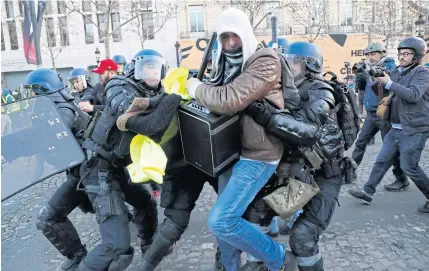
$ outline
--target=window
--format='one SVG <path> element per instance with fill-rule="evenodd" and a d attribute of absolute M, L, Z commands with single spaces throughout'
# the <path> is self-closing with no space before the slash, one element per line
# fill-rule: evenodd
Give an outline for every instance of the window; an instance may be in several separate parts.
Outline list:
<path fill-rule="evenodd" d="M 45 11 L 46 15 L 51 15 L 53 12 L 52 5 L 52 1 L 46 1 Z"/>
<path fill-rule="evenodd" d="M 9 33 L 11 48 L 11 50 L 17 50 L 19 47 L 18 41 L 17 32 L 15 21 L 9 21 L 7 22 L 8 26 Z"/>
<path fill-rule="evenodd" d="M 3 29 L 1 25 L 1 51 L 5 51 L 5 44 L 3 32 L 2 28 Z"/>
<path fill-rule="evenodd" d="M 190 31 L 193 32 L 204 32 L 204 10 L 202 5 L 198 5 L 200 6 L 189 6 L 190 27 L 191 28 Z"/>
<path fill-rule="evenodd" d="M 152 1 L 140 1 L 140 9 L 143 10 L 152 10 Z"/>
<path fill-rule="evenodd" d="M 58 14 L 65 14 L 67 13 L 66 2 L 64 1 L 58 1 L 57 4 Z"/>
<path fill-rule="evenodd" d="M 59 22 L 60 38 L 61 46 L 68 46 L 69 44 L 69 39 L 68 28 L 67 17 L 60 17 L 58 18 Z"/>
<path fill-rule="evenodd" d="M 5 5 L 7 18 L 14 18 L 14 14 L 13 1 L 5 1 Z"/>
<path fill-rule="evenodd" d="M 92 10 L 91 3 L 90 1 L 84 0 L 82 3 L 82 8 L 83 12 L 91 12 Z"/>
<path fill-rule="evenodd" d="M 115 31 L 112 33 L 113 41 L 116 42 L 120 42 L 121 40 L 121 29 L 119 28 L 120 24 L 120 13 L 118 12 L 111 14 L 112 27 L 112 31 Z"/>
<path fill-rule="evenodd" d="M 45 24 L 47 37 L 48 46 L 51 47 L 55 47 L 56 45 L 56 38 L 54 24 L 54 20 L 53 18 L 49 18 L 45 20 L 46 24 L 46 26 Z"/>
<path fill-rule="evenodd" d="M 144 37 L 149 40 L 154 39 L 154 34 L 153 17 L 153 13 L 151 12 L 145 12 L 141 15 L 142 25 L 142 32 Z"/>
<path fill-rule="evenodd" d="M 91 21 L 92 19 L 92 15 L 88 15 L 84 16 L 84 24 L 85 38 L 86 44 L 93 44 L 94 42 L 94 40 L 93 25 Z"/>
<path fill-rule="evenodd" d="M 100 43 L 104 43 L 104 34 L 105 26 L 104 15 L 102 14 L 98 14 L 97 17 L 98 21 L 98 25 L 99 41 Z"/>

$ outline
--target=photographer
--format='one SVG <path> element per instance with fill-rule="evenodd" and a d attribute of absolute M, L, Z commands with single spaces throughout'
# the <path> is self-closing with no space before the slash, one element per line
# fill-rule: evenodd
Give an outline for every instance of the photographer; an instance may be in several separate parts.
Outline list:
<path fill-rule="evenodd" d="M 395 157 L 400 157 L 400 164 L 405 173 L 416 185 L 426 198 L 427 202 L 417 210 L 422 213 L 429 213 L 429 178 L 418 165 L 422 151 L 429 136 L 429 70 L 420 65 L 426 50 L 426 44 L 422 38 L 412 37 L 402 40 L 398 47 L 398 58 L 400 62 L 400 66 L 389 74 L 384 74 L 384 76 L 375 78 L 376 82 L 382 84 L 382 86 L 393 94 L 390 105 L 390 111 L 389 118 L 392 124 L 392 127 L 384 139 L 383 147 L 378 155 L 368 181 L 362 190 L 355 189 L 349 190 L 350 195 L 368 202 L 372 202 L 372 196 L 375 192 L 376 187 L 381 181 L 384 175 L 390 167 Z"/>
<path fill-rule="evenodd" d="M 354 69 L 356 73 L 356 86 L 358 89 L 361 98 L 363 93 L 363 103 L 367 112 L 363 125 L 355 144 L 355 149 L 353 150 L 352 157 L 359 166 L 364 156 L 366 148 L 372 138 L 380 131 L 383 141 L 385 136 L 390 131 L 390 122 L 382 120 L 376 116 L 376 111 L 380 101 L 388 92 L 383 90 L 381 86 L 374 81 L 375 77 L 383 75 L 385 70 L 388 73 L 395 68 L 394 60 L 385 56 L 386 51 L 385 46 L 377 42 L 369 44 L 365 51 L 366 62 L 361 62 L 355 65 Z M 409 186 L 407 179 L 400 167 L 399 157 L 396 157 L 393 164 L 393 170 L 396 180 L 393 184 L 386 186 L 386 190 L 397 191 L 403 189 Z M 353 179 L 357 179 L 356 171 L 354 172 Z"/>

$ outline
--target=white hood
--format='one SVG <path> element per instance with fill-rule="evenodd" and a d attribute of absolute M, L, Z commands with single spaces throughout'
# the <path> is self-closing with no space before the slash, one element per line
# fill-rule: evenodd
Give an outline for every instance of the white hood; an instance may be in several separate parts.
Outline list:
<path fill-rule="evenodd" d="M 217 67 L 221 55 L 222 49 L 222 45 L 219 38 L 222 34 L 227 32 L 231 32 L 239 36 L 242 42 L 243 62 L 242 67 L 242 71 L 246 62 L 250 57 L 257 49 L 257 41 L 253 31 L 253 29 L 247 16 L 243 11 L 234 8 L 230 8 L 222 12 L 222 13 L 218 19 L 216 30 L 218 37 L 218 52 L 215 63 L 215 68 Z"/>

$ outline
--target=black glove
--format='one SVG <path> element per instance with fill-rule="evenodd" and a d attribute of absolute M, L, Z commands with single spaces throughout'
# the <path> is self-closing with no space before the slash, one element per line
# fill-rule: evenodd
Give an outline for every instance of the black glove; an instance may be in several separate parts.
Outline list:
<path fill-rule="evenodd" d="M 259 100 L 252 103 L 246 108 L 245 113 L 252 117 L 257 123 L 265 127 L 268 126 L 269 121 L 270 121 L 272 116 L 277 112 L 276 108 L 269 103 L 265 100 Z"/>

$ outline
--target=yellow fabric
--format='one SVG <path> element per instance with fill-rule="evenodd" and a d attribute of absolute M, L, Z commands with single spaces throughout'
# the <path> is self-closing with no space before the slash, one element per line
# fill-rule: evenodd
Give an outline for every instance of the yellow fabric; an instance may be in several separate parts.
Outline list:
<path fill-rule="evenodd" d="M 179 68 L 174 68 L 169 71 L 163 81 L 163 85 L 165 90 L 167 94 L 172 94 L 172 93 L 180 95 L 183 99 L 188 100 L 192 99 L 191 98 L 188 93 L 188 92 L 185 88 L 189 72 L 188 68 L 182 67 L 177 67 Z"/>
<path fill-rule="evenodd" d="M 131 159 L 133 163 L 127 166 L 131 179 L 132 183 L 139 183 L 148 182 L 150 179 L 159 184 L 163 184 L 163 176 L 165 175 L 165 171 L 167 162 L 167 158 L 165 154 L 160 145 L 156 143 L 148 137 L 141 135 L 136 135 L 132 140 L 130 146 L 130 153 Z"/>
<path fill-rule="evenodd" d="M 141 135 L 136 135 L 132 140 L 130 146 L 130 153 L 133 163 L 127 166 L 131 179 L 132 183 L 140 183 L 147 182 L 151 180 L 159 184 L 163 183 L 163 175 L 164 177 L 167 162 L 167 158 L 161 146 L 175 136 L 179 131 L 177 115 L 175 116 L 164 134 L 159 144 L 157 144 L 148 137 Z M 186 88 L 185 88 L 189 72 L 188 68 L 180 67 L 178 68 L 174 68 L 169 71 L 162 83 L 167 94 L 179 94 L 183 99 L 187 100 L 191 99 Z"/>

